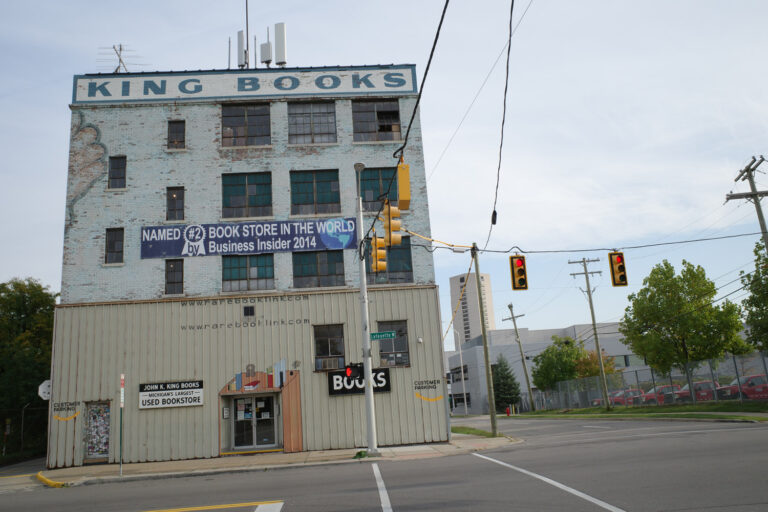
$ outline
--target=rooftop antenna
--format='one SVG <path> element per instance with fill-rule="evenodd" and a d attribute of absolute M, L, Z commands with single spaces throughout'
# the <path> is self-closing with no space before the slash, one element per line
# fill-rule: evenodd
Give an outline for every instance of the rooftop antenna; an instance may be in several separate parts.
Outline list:
<path fill-rule="evenodd" d="M 227 69 L 231 69 L 231 37 L 229 37 L 228 40 L 228 62 Z"/>
<path fill-rule="evenodd" d="M 269 40 L 269 27 L 267 27 L 267 42 L 261 44 L 261 62 L 269 68 L 272 61 L 272 46 Z"/>
<path fill-rule="evenodd" d="M 249 32 L 249 27 L 248 4 L 248 0 L 245 0 L 246 21 L 245 26 L 246 24 L 246 33 L 245 40 L 246 46 L 244 58 L 245 62 L 245 68 L 249 68 L 249 58 L 250 54 L 249 47 L 249 39 L 250 41 Z"/>
<path fill-rule="evenodd" d="M 237 34 L 237 52 L 238 66 L 241 70 L 247 66 L 247 59 L 245 47 L 244 34 L 241 29 Z"/>
<path fill-rule="evenodd" d="M 285 67 L 287 60 L 286 30 L 286 24 L 283 22 L 275 24 L 275 64 L 281 67 Z"/>
<path fill-rule="evenodd" d="M 120 73 L 121 68 L 127 73 L 129 72 L 124 61 L 123 62 L 122 53 L 125 49 L 121 43 L 117 45 L 113 45 L 112 47 L 118 59 L 118 64 L 113 73 Z"/>

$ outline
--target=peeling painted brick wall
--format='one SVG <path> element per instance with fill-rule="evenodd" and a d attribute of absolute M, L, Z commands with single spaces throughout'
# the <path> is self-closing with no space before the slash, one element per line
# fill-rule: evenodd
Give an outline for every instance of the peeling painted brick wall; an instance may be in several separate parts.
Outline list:
<path fill-rule="evenodd" d="M 222 174 L 268 171 L 272 174 L 273 218 L 278 221 L 297 217 L 290 214 L 289 171 L 294 170 L 339 169 L 342 212 L 332 216 L 355 217 L 357 196 L 353 163 L 362 162 L 368 167 L 394 167 L 396 163 L 391 154 L 401 143 L 353 143 L 351 99 L 336 99 L 337 144 L 288 146 L 287 101 L 271 102 L 271 147 L 227 148 L 221 146 L 221 103 L 167 103 L 159 104 L 73 107 L 67 193 L 61 303 L 75 303 L 151 299 L 163 297 L 165 274 L 164 259 L 140 259 L 140 232 L 141 226 L 229 222 L 221 217 L 222 205 L 221 178 Z M 417 115 L 411 132 L 405 158 L 410 167 L 412 196 L 411 209 L 402 215 L 403 227 L 429 237 L 430 227 L 420 123 Z M 208 296 L 221 294 L 222 259 L 219 255 L 184 259 L 184 291 L 186 296 Z M 433 255 L 422 248 L 412 247 L 414 284 L 434 284 Z M 106 229 L 124 227 L 124 264 L 104 265 Z M 180 222 L 166 221 L 166 187 L 185 187 L 185 220 Z M 275 284 L 277 291 L 293 290 L 292 258 L 290 253 L 276 253 L 275 258 Z M 127 158 L 126 176 L 127 184 L 124 190 L 107 190 L 108 157 L 123 155 Z M 186 150 L 167 150 L 167 124 L 169 120 L 186 120 Z M 358 287 L 359 269 L 354 251 L 344 251 L 345 281 L 347 287 Z M 399 98 L 403 135 L 415 103 L 414 95 Z M 366 230 L 372 219 L 372 213 L 365 220 Z"/>

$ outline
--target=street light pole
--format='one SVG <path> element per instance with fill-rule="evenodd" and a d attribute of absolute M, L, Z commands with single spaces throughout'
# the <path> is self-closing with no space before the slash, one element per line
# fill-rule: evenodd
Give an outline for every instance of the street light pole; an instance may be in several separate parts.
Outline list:
<path fill-rule="evenodd" d="M 460 367 L 462 379 L 462 383 L 463 399 L 465 415 L 466 416 L 468 415 L 467 408 L 466 397 L 465 380 L 463 360 L 462 349 L 461 347 L 462 343 L 459 339 L 459 345 L 458 343 L 460 359 Z M 456 334 L 459 334 L 457 330 L 453 329 Z M 459 335 L 459 338 L 462 337 Z"/>
<path fill-rule="evenodd" d="M 362 330 L 362 354 L 364 369 L 365 395 L 365 403 L 367 427 L 367 456 L 380 456 L 377 444 L 375 409 L 373 393 L 371 346 L 370 335 L 367 283 L 367 277 L 364 257 L 362 251 L 365 242 L 364 237 L 362 200 L 360 190 L 361 173 L 365 168 L 365 164 L 355 162 L 354 167 L 356 175 L 358 204 L 357 213 L 357 235 L 359 252 L 357 256 L 359 260 L 361 316 Z"/>

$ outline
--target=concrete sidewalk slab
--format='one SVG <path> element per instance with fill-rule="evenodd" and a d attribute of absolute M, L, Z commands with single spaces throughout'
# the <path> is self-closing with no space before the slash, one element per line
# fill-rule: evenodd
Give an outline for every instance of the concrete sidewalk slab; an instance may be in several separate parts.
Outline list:
<path fill-rule="evenodd" d="M 448 456 L 510 446 L 521 441 L 508 437 L 488 438 L 455 434 L 450 442 L 380 448 L 381 457 L 372 457 L 354 458 L 363 449 L 346 449 L 291 453 L 274 452 L 270 453 L 226 456 L 215 458 L 172 461 L 123 464 L 121 477 L 119 464 L 90 465 L 41 471 L 37 475 L 38 480 L 51 487 L 65 487 L 88 484 L 106 483 L 156 478 L 168 478 L 245 471 L 276 469 L 291 467 L 387 460 L 391 461 Z"/>

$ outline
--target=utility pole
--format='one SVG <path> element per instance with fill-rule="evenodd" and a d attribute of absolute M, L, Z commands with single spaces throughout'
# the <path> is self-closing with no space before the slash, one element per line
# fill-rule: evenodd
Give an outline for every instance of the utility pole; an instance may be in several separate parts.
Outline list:
<path fill-rule="evenodd" d="M 726 195 L 726 202 L 732 199 L 746 199 L 754 203 L 760 226 L 763 240 L 766 252 L 768 253 L 768 233 L 760 202 L 760 197 L 768 195 L 768 191 L 757 191 L 754 179 L 754 175 L 757 169 L 765 159 L 761 154 L 759 161 L 753 156 L 750 162 L 740 172 L 734 181 L 736 182 L 740 181 L 748 180 L 750 185 L 751 192 L 743 193 L 730 193 Z"/>
<path fill-rule="evenodd" d="M 477 287 L 481 324 L 484 354 L 484 360 L 486 372 L 486 378 L 492 436 L 497 437 L 497 423 L 492 375 L 492 369 L 490 363 L 485 321 L 483 297 L 480 282 L 480 277 L 477 245 L 473 243 L 471 254 L 474 261 L 475 269 L 475 278 Z"/>
<path fill-rule="evenodd" d="M 380 456 L 377 443 L 375 408 L 373 392 L 371 348 L 367 284 L 367 277 L 365 259 L 362 254 L 358 254 L 359 263 L 360 281 L 361 320 L 362 326 L 362 354 L 364 369 L 365 395 L 365 403 L 367 427 L 367 456 Z M 365 167 L 363 163 L 354 163 L 357 179 L 358 202 L 357 223 L 358 248 L 363 248 L 365 242 L 364 237 L 362 196 L 359 192 L 361 174 Z"/>
<path fill-rule="evenodd" d="M 513 305 L 511 302 L 508 306 L 510 312 L 511 318 L 502 319 L 501 321 L 512 320 L 514 327 L 516 340 L 519 348 L 520 354 L 526 382 L 529 399 L 530 403 L 531 411 L 535 411 L 535 406 L 526 360 L 521 343 L 517 326 L 515 319 L 526 315 L 523 314 L 515 316 L 513 310 Z"/>
<path fill-rule="evenodd" d="M 590 308 L 594 337 L 602 385 L 603 400 L 607 410 L 612 409 L 608 399 L 607 382 L 604 367 L 602 353 L 600 348 L 592 298 L 592 291 L 589 278 L 590 274 L 601 274 L 601 271 L 597 271 L 589 272 L 587 268 L 587 263 L 601 261 L 598 259 L 590 259 L 582 258 L 581 261 L 569 261 L 568 264 L 577 264 L 581 263 L 585 272 L 579 273 L 571 273 L 572 276 L 581 275 L 585 276 L 586 282 L 587 294 Z"/>

